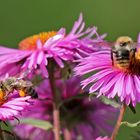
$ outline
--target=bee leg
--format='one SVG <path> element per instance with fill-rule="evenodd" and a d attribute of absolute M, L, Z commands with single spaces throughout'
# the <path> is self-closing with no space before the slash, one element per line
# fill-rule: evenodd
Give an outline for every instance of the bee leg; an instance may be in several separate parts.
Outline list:
<path fill-rule="evenodd" d="M 130 66 L 132 62 L 133 63 L 137 61 L 138 60 L 137 57 L 138 56 L 136 48 L 135 49 L 131 49 L 130 52 L 129 56 L 131 61 L 130 62 Z"/>
<path fill-rule="evenodd" d="M 113 50 L 111 50 L 111 55 L 112 65 L 114 65 L 113 53 Z"/>
<path fill-rule="evenodd" d="M 136 52 L 136 48 L 132 49 L 130 51 L 131 56 L 134 57 Z"/>

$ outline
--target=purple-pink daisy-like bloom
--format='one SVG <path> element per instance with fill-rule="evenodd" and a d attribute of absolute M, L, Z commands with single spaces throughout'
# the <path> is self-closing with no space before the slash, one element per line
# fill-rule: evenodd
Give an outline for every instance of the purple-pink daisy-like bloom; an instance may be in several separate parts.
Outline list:
<path fill-rule="evenodd" d="M 89 73 L 92 72 L 92 76 L 90 76 L 85 79 L 81 82 L 83 88 L 89 85 L 90 86 L 89 91 L 89 93 L 93 93 L 97 91 L 98 91 L 97 96 L 98 97 L 102 95 L 106 96 L 109 98 L 113 98 L 117 95 L 120 98 L 121 102 L 125 102 L 128 105 L 133 104 L 131 105 L 136 106 L 136 102 L 140 102 L 140 74 L 139 70 L 140 66 L 140 61 L 139 57 L 140 51 L 138 47 L 137 50 L 134 56 L 135 57 L 130 60 L 129 67 L 126 69 L 121 69 L 121 68 L 114 65 L 113 65 L 111 57 L 111 51 L 107 50 L 103 50 L 94 53 L 89 56 L 79 60 L 80 63 L 78 65 L 75 69 L 77 75 L 84 75 Z"/>
<path fill-rule="evenodd" d="M 44 32 L 37 35 L 34 35 L 25 39 L 19 43 L 19 50 L 17 49 L 12 49 L 1 47 L 0 48 L 0 56 L 1 54 L 0 61 L 1 65 L 0 66 L 0 75 L 7 73 L 12 76 L 23 71 L 28 70 L 34 71 L 38 73 L 41 73 L 44 77 L 48 77 L 48 71 L 46 67 L 48 66 L 48 62 L 49 60 L 53 60 L 59 67 L 63 68 L 65 64 L 64 65 L 64 61 L 70 61 L 88 54 L 88 53 L 93 52 L 94 48 L 92 47 L 91 43 L 94 42 L 102 41 L 105 36 L 106 35 L 98 35 L 96 27 L 86 28 L 88 29 L 84 30 L 85 26 L 85 24 L 83 20 L 82 13 L 79 18 L 75 23 L 70 33 L 66 34 L 65 28 L 62 28 L 58 31 Z"/>
<path fill-rule="evenodd" d="M 65 81 L 59 80 L 56 82 L 58 94 L 62 95 L 61 96 L 60 113 L 60 117 L 62 136 L 65 128 L 69 129 L 70 132 L 73 140 L 81 139 L 82 140 L 88 139 L 89 140 L 95 140 L 98 136 L 103 135 L 111 135 L 112 132 L 114 127 L 115 121 L 117 118 L 119 111 L 119 110 L 112 107 L 108 105 L 106 105 L 97 99 L 95 97 L 93 100 L 89 101 L 89 99 L 87 95 L 82 93 L 79 82 L 80 82 L 80 78 L 75 77 Z M 47 99 L 48 100 L 39 101 L 39 100 L 30 108 L 30 112 L 24 112 L 23 116 L 22 117 L 27 119 L 28 118 L 39 119 L 49 121 L 52 123 L 53 120 L 52 115 L 52 104 L 53 96 L 50 90 L 50 86 L 48 81 L 46 79 L 38 88 L 37 90 L 39 94 L 39 98 Z M 16 134 L 22 139 L 39 140 L 53 140 L 53 133 L 51 130 L 47 132 L 38 128 L 36 128 L 30 125 L 25 124 L 21 124 L 16 126 L 14 130 L 15 130 Z"/>
<path fill-rule="evenodd" d="M 32 83 L 28 81 L 23 80 L 18 78 L 12 77 L 6 78 L 0 79 L 0 120 L 3 121 L 11 120 L 18 117 L 19 115 L 31 105 L 31 102 L 29 101 L 31 97 L 29 92 L 32 87 Z"/>
<path fill-rule="evenodd" d="M 18 96 L 18 94 L 15 90 L 14 93 L 10 93 L 15 95 L 10 95 L 8 96 L 7 94 L 7 97 L 5 97 L 2 95 L 2 91 L 0 94 L 1 98 L 0 96 L 1 100 L 0 98 L 0 120 L 3 121 L 12 120 L 16 117 L 20 115 L 22 112 L 23 111 L 27 109 L 28 106 L 29 108 L 30 104 L 29 102 L 26 102 L 32 97 L 28 96 L 24 97 L 14 96 L 17 94 Z"/>
<path fill-rule="evenodd" d="M 112 140 L 106 136 L 107 137 L 99 137 L 95 139 L 97 140 Z"/>

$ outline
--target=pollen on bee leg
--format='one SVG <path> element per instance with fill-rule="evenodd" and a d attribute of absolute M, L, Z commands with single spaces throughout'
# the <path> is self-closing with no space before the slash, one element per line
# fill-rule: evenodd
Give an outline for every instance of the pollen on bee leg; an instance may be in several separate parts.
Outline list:
<path fill-rule="evenodd" d="M 26 94 L 23 90 L 19 90 L 19 94 L 21 97 L 25 97 L 26 95 Z"/>
<path fill-rule="evenodd" d="M 4 97 L 5 93 L 1 90 L 0 91 L 0 99 L 1 101 Z"/>
<path fill-rule="evenodd" d="M 135 54 L 135 58 L 138 60 L 140 60 L 140 48 L 138 48 L 137 52 Z"/>

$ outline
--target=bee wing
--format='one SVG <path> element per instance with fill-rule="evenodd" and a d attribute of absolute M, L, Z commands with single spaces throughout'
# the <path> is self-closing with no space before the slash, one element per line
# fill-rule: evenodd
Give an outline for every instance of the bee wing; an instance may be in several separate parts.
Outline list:
<path fill-rule="evenodd" d="M 30 87 L 34 85 L 29 81 L 24 81 L 22 84 L 22 86 L 26 87 Z"/>
<path fill-rule="evenodd" d="M 140 47 L 140 43 L 134 42 L 134 46 L 133 47 L 137 49 L 139 49 Z"/>
<path fill-rule="evenodd" d="M 103 42 L 98 42 L 92 43 L 93 47 L 96 47 L 98 51 L 99 50 L 111 50 L 114 45 L 114 43 L 113 42 L 101 41 Z"/>
<path fill-rule="evenodd" d="M 29 87 L 32 87 L 33 85 L 30 81 L 18 80 L 17 81 L 12 83 L 11 85 L 14 86 Z"/>

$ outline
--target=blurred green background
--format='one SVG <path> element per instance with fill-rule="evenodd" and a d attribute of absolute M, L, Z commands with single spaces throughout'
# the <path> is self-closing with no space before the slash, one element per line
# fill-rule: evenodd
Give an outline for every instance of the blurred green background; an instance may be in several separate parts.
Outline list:
<path fill-rule="evenodd" d="M 74 22 L 78 17 L 80 12 L 82 12 L 87 26 L 91 26 L 94 25 L 98 27 L 100 33 L 108 33 L 107 41 L 114 41 L 118 36 L 122 35 L 126 35 L 130 36 L 135 40 L 137 39 L 137 35 L 140 30 L 140 0 L 0 0 L 0 44 L 10 47 L 17 47 L 18 42 L 25 37 L 39 32 L 51 30 L 58 30 L 61 26 L 65 27 L 70 30 Z M 134 129 L 122 126 L 119 133 L 117 140 L 132 140 L 131 135 L 135 134 L 135 130 L 140 130 L 140 126 Z M 128 108 L 124 119 L 133 122 L 140 120 L 140 106 L 137 106 L 136 111 L 137 109 L 137 115 L 132 114 Z"/>

